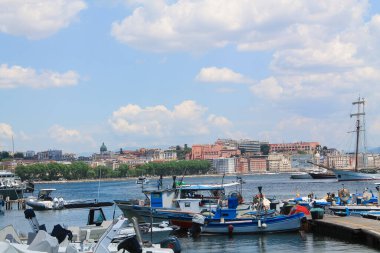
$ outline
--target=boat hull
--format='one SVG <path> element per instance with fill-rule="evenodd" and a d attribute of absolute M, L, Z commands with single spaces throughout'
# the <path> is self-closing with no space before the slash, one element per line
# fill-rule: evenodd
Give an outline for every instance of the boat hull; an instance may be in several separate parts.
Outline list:
<path fill-rule="evenodd" d="M 33 210 L 41 211 L 46 210 L 58 210 L 63 208 L 63 206 L 55 206 L 53 203 L 53 201 L 41 201 L 27 200 L 26 203 L 26 205 L 30 206 Z"/>
<path fill-rule="evenodd" d="M 301 173 L 299 174 L 291 174 L 290 178 L 293 179 L 311 179 L 311 176 L 307 173 Z"/>
<path fill-rule="evenodd" d="M 309 173 L 310 176 L 314 179 L 336 179 L 336 175 L 335 174 L 325 173 Z"/>
<path fill-rule="evenodd" d="M 133 216 L 137 218 L 139 222 L 150 222 L 152 217 L 154 222 L 159 222 L 163 221 L 168 220 L 168 214 L 165 212 L 159 212 L 155 211 L 155 209 L 152 210 L 149 206 L 146 206 L 134 205 L 127 201 L 122 201 L 116 200 L 114 201 L 123 213 L 125 217 L 129 218 L 130 220 Z M 175 211 L 174 209 L 171 211 Z"/>
<path fill-rule="evenodd" d="M 380 180 L 380 173 L 365 173 L 353 171 L 335 170 L 333 170 L 334 174 L 335 174 L 338 181 L 347 181 L 374 180 Z"/>
<path fill-rule="evenodd" d="M 238 234 L 261 233 L 278 233 L 292 231 L 296 231 L 300 229 L 301 225 L 301 220 L 305 215 L 302 213 L 298 213 L 296 214 L 287 216 L 285 215 L 278 216 L 265 218 L 259 220 L 257 219 L 250 219 L 226 221 L 225 222 L 217 221 L 211 221 L 206 223 L 202 228 L 202 233 L 217 234 Z"/>

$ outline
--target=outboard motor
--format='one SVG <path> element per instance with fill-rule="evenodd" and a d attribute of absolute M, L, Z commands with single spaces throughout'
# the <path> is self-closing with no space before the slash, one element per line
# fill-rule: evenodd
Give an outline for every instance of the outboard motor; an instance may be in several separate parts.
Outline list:
<path fill-rule="evenodd" d="M 122 249 L 123 249 L 123 252 L 127 251 L 131 253 L 141 253 L 142 251 L 141 245 L 140 244 L 135 234 L 131 236 L 129 236 L 120 243 L 119 244 L 117 248 L 118 251 Z"/>
<path fill-rule="evenodd" d="M 46 228 L 44 224 L 40 226 L 35 214 L 36 213 L 32 210 L 34 209 L 26 209 L 24 212 L 25 218 L 29 220 L 30 225 L 32 229 L 35 233 L 38 233 L 39 230 L 43 230 L 46 231 Z"/>
<path fill-rule="evenodd" d="M 160 244 L 161 248 L 169 248 L 173 250 L 174 252 L 175 253 L 180 253 L 181 251 L 181 246 L 179 241 L 177 237 L 173 236 L 172 236 L 163 240 Z"/>

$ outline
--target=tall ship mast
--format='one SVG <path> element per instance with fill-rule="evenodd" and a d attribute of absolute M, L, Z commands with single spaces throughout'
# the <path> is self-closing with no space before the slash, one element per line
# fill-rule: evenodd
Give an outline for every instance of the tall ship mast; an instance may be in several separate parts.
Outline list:
<path fill-rule="evenodd" d="M 359 146 L 361 141 L 360 136 L 363 131 L 363 139 L 362 141 L 364 145 L 366 140 L 365 135 L 365 119 L 364 121 L 365 112 L 364 110 L 365 102 L 364 98 L 359 97 L 358 100 L 353 102 L 352 104 L 357 106 L 357 112 L 349 115 L 352 117 L 356 117 L 356 127 L 354 132 L 356 137 L 355 142 L 355 164 L 353 170 L 343 170 L 332 168 L 332 170 L 336 176 L 339 181 L 347 181 L 370 180 L 380 180 L 379 168 L 368 168 L 366 160 L 366 148 L 364 148 L 363 157 L 363 161 L 361 169 L 359 163 Z"/>

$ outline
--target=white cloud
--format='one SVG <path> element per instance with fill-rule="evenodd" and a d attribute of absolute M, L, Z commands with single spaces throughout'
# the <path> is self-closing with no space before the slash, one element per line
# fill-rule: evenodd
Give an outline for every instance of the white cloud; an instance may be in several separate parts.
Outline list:
<path fill-rule="evenodd" d="M 219 82 L 238 83 L 251 83 L 252 81 L 241 74 L 234 71 L 228 68 L 206 67 L 208 68 L 202 68 L 196 77 L 196 81 L 197 80 L 201 82 Z"/>
<path fill-rule="evenodd" d="M 272 77 L 261 81 L 257 84 L 250 87 L 250 89 L 255 95 L 260 97 L 272 99 L 276 99 L 280 98 L 284 91 L 284 89 L 279 85 L 277 80 L 273 77 Z"/>
<path fill-rule="evenodd" d="M 95 143 L 93 139 L 89 134 L 83 133 L 78 130 L 72 129 L 67 129 L 62 126 L 58 125 L 53 125 L 49 130 L 49 137 L 60 143 L 88 143 L 92 145 L 96 144 Z"/>
<path fill-rule="evenodd" d="M 363 64 L 362 60 L 355 58 L 357 50 L 355 45 L 351 43 L 343 43 L 337 39 L 326 43 L 319 43 L 319 45 L 313 45 L 307 48 L 289 49 L 279 51 L 274 54 L 272 63 L 273 67 L 279 71 L 290 70 L 294 71 L 300 69 L 318 71 L 327 69 L 332 70 L 331 68 L 343 68 L 359 66 Z"/>
<path fill-rule="evenodd" d="M 319 30 L 321 34 L 315 33 L 315 36 L 330 34 L 356 25 L 362 21 L 362 17 L 368 6 L 367 1 L 358 0 L 318 1 L 286 0 L 282 1 L 272 0 L 237 0 L 233 1 L 223 0 L 216 1 L 212 0 L 195 1 L 187 0 L 181 0 L 173 3 L 162 0 L 158 1 L 134 1 L 134 11 L 122 21 L 114 22 L 112 26 L 112 34 L 116 39 L 133 47 L 153 51 L 188 50 L 194 51 L 212 48 L 223 47 L 230 44 L 235 45 L 242 50 L 258 50 L 276 48 L 283 46 L 305 43 L 303 33 L 306 29 L 301 28 L 313 27 L 313 31 Z"/>
<path fill-rule="evenodd" d="M 78 14 L 87 7 L 86 3 L 82 0 L 12 0 L 10 1 L 0 1 L 0 32 L 18 36 L 24 36 L 30 39 L 41 39 L 50 36 L 63 28 L 67 27 L 78 18 Z"/>
<path fill-rule="evenodd" d="M 11 125 L 4 123 L 0 123 L 0 138 L 5 138 L 7 139 L 11 138 L 14 134 L 13 130 L 12 129 Z"/>
<path fill-rule="evenodd" d="M 208 117 L 208 121 L 214 125 L 220 127 L 228 127 L 232 125 L 232 122 L 227 119 L 228 118 L 221 116 L 217 116 L 212 114 Z"/>
<path fill-rule="evenodd" d="M 115 131 L 121 134 L 130 134 L 135 137 L 148 136 L 153 139 L 158 138 L 163 138 L 173 136 L 185 137 L 192 136 L 199 136 L 208 134 L 212 131 L 217 131 L 231 125 L 228 119 L 221 116 L 212 115 L 207 115 L 207 108 L 204 107 L 191 100 L 187 100 L 177 105 L 171 110 L 162 105 L 159 105 L 151 107 L 141 108 L 140 106 L 130 104 L 120 108 L 112 114 L 112 116 L 109 120 L 110 124 Z"/>
<path fill-rule="evenodd" d="M 11 66 L 6 65 L 8 64 L 2 64 L 0 67 L 0 88 L 10 88 L 25 87 L 40 88 L 55 87 L 72 86 L 77 84 L 79 79 L 79 75 L 74 71 L 68 71 L 64 73 L 60 73 L 47 70 L 41 71 L 38 74 L 35 69 L 29 68 L 25 68 L 17 65 Z"/>

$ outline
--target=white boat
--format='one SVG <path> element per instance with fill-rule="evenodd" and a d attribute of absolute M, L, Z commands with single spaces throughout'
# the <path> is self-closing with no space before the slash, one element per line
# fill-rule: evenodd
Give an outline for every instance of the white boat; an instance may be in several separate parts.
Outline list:
<path fill-rule="evenodd" d="M 21 178 L 9 171 L 4 170 L 0 170 L 0 195 L 2 195 L 4 200 L 8 197 L 12 200 L 16 200 L 22 198 L 23 198 L 23 194 L 27 192 L 33 192 L 34 190 L 34 184 L 30 182 L 22 182 Z"/>
<path fill-rule="evenodd" d="M 22 241 L 11 225 L 6 227 L 0 231 L 0 248 L 1 252 L 13 253 L 16 252 L 56 252 L 60 253 L 67 252 L 73 253 L 78 252 L 111 253 L 118 252 L 123 249 L 136 249 L 141 252 L 164 253 L 173 253 L 174 251 L 168 247 L 173 246 L 177 249 L 181 249 L 178 239 L 171 237 L 165 239 L 159 243 L 150 244 L 145 244 L 136 220 L 131 227 L 129 220 L 123 217 L 120 217 L 113 221 L 107 221 L 103 220 L 100 225 L 94 224 L 89 224 L 84 228 L 80 230 L 78 235 L 74 230 L 72 234 L 68 233 L 72 232 L 61 227 L 54 232 L 56 225 L 51 235 L 42 230 L 36 219 L 33 211 L 30 209 L 26 214 L 32 226 L 33 232 L 28 234 L 28 241 Z M 95 218 L 99 215 L 90 212 L 89 217 Z M 153 234 L 157 233 L 153 229 Z"/>
<path fill-rule="evenodd" d="M 138 177 L 137 181 L 136 179 L 136 184 L 145 184 L 149 183 L 150 180 L 144 176 L 140 176 L 142 177 Z"/>
<path fill-rule="evenodd" d="M 39 193 L 37 198 L 33 196 L 27 198 L 26 203 L 29 206 L 36 210 L 59 210 L 64 208 L 64 203 L 65 203 L 62 197 L 57 198 L 57 197 L 52 198 L 51 193 L 57 189 L 50 188 L 48 189 L 40 189 Z"/>
<path fill-rule="evenodd" d="M 352 114 L 351 113 L 351 117 L 356 116 L 356 127 L 355 131 L 356 135 L 355 158 L 355 165 L 353 170 L 341 170 L 333 168 L 332 170 L 336 176 L 339 181 L 348 181 L 371 180 L 380 180 L 380 173 L 379 168 L 366 166 L 366 154 L 363 154 L 363 162 L 365 166 L 363 168 L 359 168 L 358 164 L 359 160 L 359 146 L 360 140 L 359 140 L 361 132 L 365 132 L 364 125 L 362 125 L 364 121 L 365 112 L 364 110 L 365 100 L 360 98 L 351 104 L 357 105 L 357 112 Z"/>

